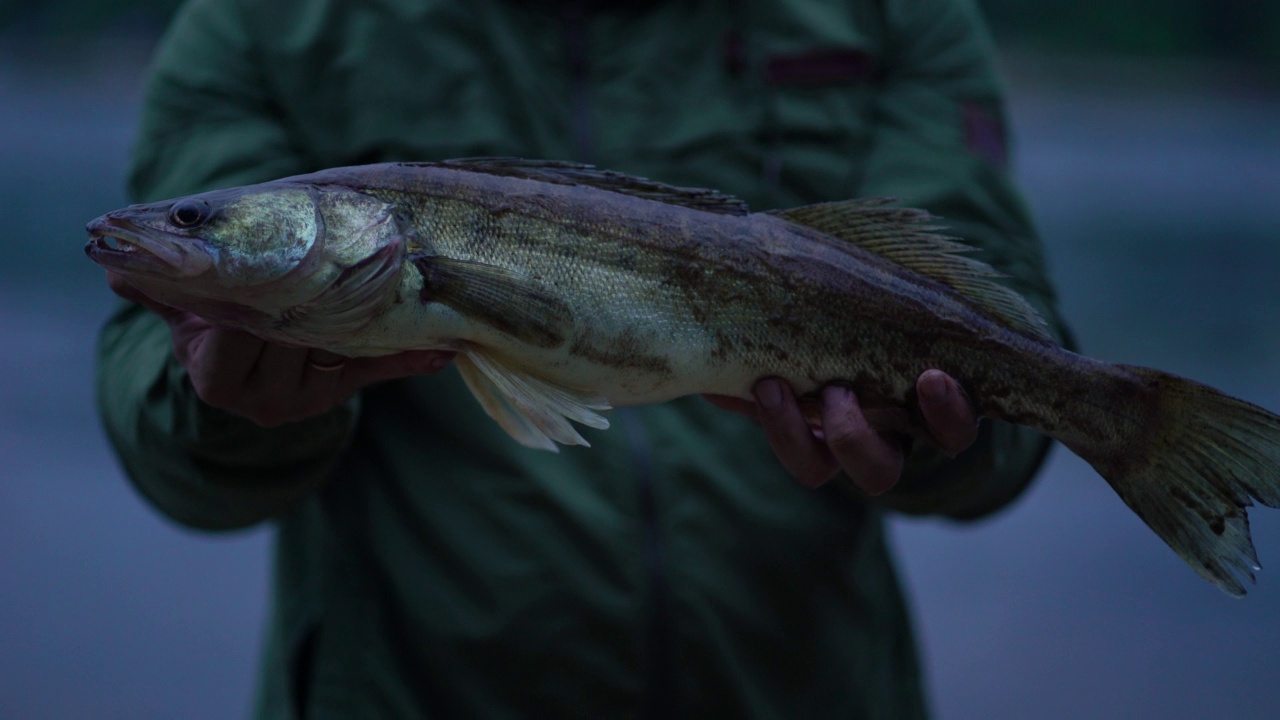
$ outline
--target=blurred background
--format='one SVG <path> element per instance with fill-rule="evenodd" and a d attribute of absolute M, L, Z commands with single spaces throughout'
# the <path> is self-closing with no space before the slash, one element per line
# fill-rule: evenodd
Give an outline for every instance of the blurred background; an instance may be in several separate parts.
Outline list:
<path fill-rule="evenodd" d="M 171 0 L 62 0 L 40 3 L 0 0 L 0 422 L 0 718 L 241 717 L 250 702 L 267 589 L 267 531 L 213 537 L 178 529 L 151 512 L 126 484 L 101 434 L 92 408 L 92 358 L 96 330 L 114 303 L 97 269 L 80 254 L 85 220 L 126 203 L 122 185 L 148 52 L 176 3 Z M 1065 312 L 1089 355 L 1154 366 L 1200 379 L 1274 410 L 1280 401 L 1280 4 L 1253 0 L 985 0 L 1009 82 L 1018 176 L 1038 215 Z M 1234 601 L 1199 579 L 1154 536 L 1080 460 L 1058 448 L 1040 480 L 1017 505 L 990 521 L 969 527 L 922 520 L 892 528 L 918 619 L 932 703 L 940 720 L 1003 718 L 1275 718 L 1280 712 L 1280 512 L 1254 512 L 1252 528 L 1265 569 L 1247 600 Z"/>

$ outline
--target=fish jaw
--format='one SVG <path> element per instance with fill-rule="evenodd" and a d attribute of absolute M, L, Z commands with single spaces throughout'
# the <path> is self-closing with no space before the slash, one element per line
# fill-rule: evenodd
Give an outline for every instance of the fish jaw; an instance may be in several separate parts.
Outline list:
<path fill-rule="evenodd" d="M 116 217 L 113 213 L 98 217 L 85 226 L 90 238 L 85 247 L 86 256 L 103 267 L 123 274 L 152 276 L 171 279 L 197 277 L 214 266 L 214 258 L 199 239 L 174 234 L 150 228 L 142 228 L 127 219 Z"/>

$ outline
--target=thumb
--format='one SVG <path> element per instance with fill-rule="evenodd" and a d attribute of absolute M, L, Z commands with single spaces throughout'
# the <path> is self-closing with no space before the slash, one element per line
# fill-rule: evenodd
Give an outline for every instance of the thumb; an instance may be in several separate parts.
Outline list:
<path fill-rule="evenodd" d="M 347 392 L 354 392 L 375 383 L 404 377 L 433 374 L 444 368 L 453 358 L 455 353 L 451 351 L 429 350 L 409 351 L 387 356 L 360 358 L 353 358 L 348 361 L 343 373 L 343 384 Z"/>

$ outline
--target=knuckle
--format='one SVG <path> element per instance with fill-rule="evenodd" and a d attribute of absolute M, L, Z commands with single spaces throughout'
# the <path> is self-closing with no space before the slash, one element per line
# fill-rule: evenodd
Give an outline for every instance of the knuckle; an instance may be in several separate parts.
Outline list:
<path fill-rule="evenodd" d="M 839 469 L 835 459 L 831 457 L 820 446 L 802 447 L 797 445 L 781 448 L 775 446 L 775 453 L 782 465 L 796 482 L 806 487 L 818 487 L 831 478 Z"/>
<path fill-rule="evenodd" d="M 846 472 L 853 478 L 857 484 L 870 494 L 878 495 L 894 487 L 901 477 L 903 466 L 903 457 L 899 453 L 891 451 L 886 454 L 868 457 L 856 467 L 846 467 Z"/>
<path fill-rule="evenodd" d="M 978 432 L 976 423 L 971 424 L 958 425 L 952 432 L 944 433 L 940 440 L 944 451 L 954 456 L 969 448 L 977 439 Z"/>
<path fill-rule="evenodd" d="M 892 485 L 897 481 L 899 474 L 898 469 L 893 462 L 871 463 L 866 469 L 864 474 L 868 483 L 873 484 L 878 487 L 884 487 Z"/>
<path fill-rule="evenodd" d="M 190 373 L 191 381 L 198 397 L 207 404 L 220 409 L 233 409 L 239 398 L 238 394 L 226 385 L 215 381 L 201 373 Z"/>
<path fill-rule="evenodd" d="M 298 420 L 316 416 L 326 413 L 336 405 L 334 398 L 327 396 L 315 396 L 306 400 L 299 406 L 296 419 Z"/>
<path fill-rule="evenodd" d="M 824 468 L 815 467 L 795 475 L 795 480 L 805 487 L 814 488 L 818 487 L 826 483 L 834 473 L 834 470 L 828 470 Z"/>
<path fill-rule="evenodd" d="M 287 423 L 290 419 L 287 413 L 275 408 L 263 407 L 259 408 L 246 414 L 247 417 L 255 423 L 266 428 L 271 428 L 278 427 Z"/>
<path fill-rule="evenodd" d="M 850 422 L 847 418 L 824 425 L 824 435 L 829 446 L 836 455 L 854 453 L 865 454 L 868 449 L 874 446 L 879 439 L 869 425 Z"/>
<path fill-rule="evenodd" d="M 333 398 L 326 395 L 297 395 L 289 401 L 282 401 L 278 398 L 267 399 L 257 404 L 247 415 L 256 423 L 264 427 L 276 427 L 300 421 L 323 414 L 337 405 Z"/>
<path fill-rule="evenodd" d="M 834 462 L 830 470 L 824 467 L 824 460 L 810 440 L 809 448 L 797 438 L 787 434 L 776 434 L 766 433 L 769 437 L 772 450 L 782 468 L 798 483 L 807 487 L 814 487 L 821 484 L 834 473 Z"/>
<path fill-rule="evenodd" d="M 122 276 L 109 272 L 107 275 L 107 283 L 110 290 L 114 293 L 123 298 L 131 300 L 136 298 L 137 292 Z"/>
<path fill-rule="evenodd" d="M 282 406 L 274 397 L 253 395 L 241 397 L 239 402 L 227 409 L 248 418 L 256 424 L 263 427 L 274 427 L 284 424 L 288 419 L 287 407 Z"/>

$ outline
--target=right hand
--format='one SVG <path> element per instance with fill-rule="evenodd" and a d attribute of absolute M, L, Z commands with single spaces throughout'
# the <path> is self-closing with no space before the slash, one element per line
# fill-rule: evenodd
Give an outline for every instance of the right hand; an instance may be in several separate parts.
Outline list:
<path fill-rule="evenodd" d="M 268 342 L 245 332 L 215 327 L 197 315 L 159 303 L 129 284 L 123 276 L 107 271 L 107 283 L 118 296 L 140 303 L 160 315 L 170 326 L 176 358 L 186 368 L 197 395 L 207 404 L 245 417 L 262 426 L 273 427 L 322 414 L 339 405 L 361 388 L 380 381 L 409 376 L 431 374 L 445 367 L 453 358 L 453 352 L 432 350 L 410 351 L 379 357 L 346 358 L 323 350 L 291 347 Z M 316 367 L 341 365 L 329 371 Z"/>
<path fill-rule="evenodd" d="M 753 418 L 760 424 L 780 463 L 803 485 L 817 488 L 841 470 L 872 497 L 887 492 L 900 482 L 907 457 L 901 442 L 894 441 L 894 426 L 905 427 L 906 415 L 901 409 L 883 408 L 863 409 L 852 390 L 832 384 L 821 390 L 821 426 L 817 430 L 809 425 L 790 385 L 778 378 L 764 378 L 754 386 L 755 402 L 734 397 L 707 395 L 707 399 L 720 408 Z M 938 369 L 924 371 L 916 380 L 916 405 L 929 433 L 931 444 L 953 458 L 977 441 L 978 416 L 957 380 Z"/>

